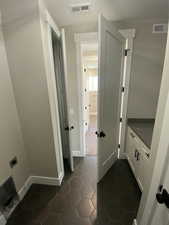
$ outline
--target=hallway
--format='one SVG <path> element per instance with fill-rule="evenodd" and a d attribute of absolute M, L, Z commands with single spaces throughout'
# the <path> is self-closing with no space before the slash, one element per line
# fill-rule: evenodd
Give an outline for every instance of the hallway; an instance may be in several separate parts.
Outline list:
<path fill-rule="evenodd" d="M 138 208 L 141 195 L 138 187 L 126 160 L 118 160 L 98 185 L 96 186 L 96 157 L 86 157 L 85 159 L 77 158 L 75 160 L 75 172 L 72 174 L 67 173 L 64 180 L 62 187 L 47 186 L 39 185 L 33 185 L 24 199 L 16 209 L 6 225 L 85 225 L 131 225 L 133 218 L 135 219 Z"/>

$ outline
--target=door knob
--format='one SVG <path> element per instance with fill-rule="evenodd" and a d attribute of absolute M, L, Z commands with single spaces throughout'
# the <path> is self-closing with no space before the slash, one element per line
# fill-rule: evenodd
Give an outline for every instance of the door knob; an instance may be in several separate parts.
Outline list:
<path fill-rule="evenodd" d="M 97 136 L 97 137 L 102 138 L 103 138 L 107 135 L 102 131 L 98 132 L 97 130 L 95 133 Z"/>
<path fill-rule="evenodd" d="M 103 137 L 103 139 L 106 135 L 102 130 L 100 133 L 100 137 Z"/>
<path fill-rule="evenodd" d="M 72 127 L 67 126 L 66 128 L 65 126 L 65 130 L 68 131 L 75 129 L 74 128 L 74 126 L 70 126 Z"/>
<path fill-rule="evenodd" d="M 157 202 L 160 204 L 165 204 L 168 209 L 169 207 L 169 195 L 166 189 L 163 189 L 161 193 L 157 193 L 156 196 Z"/>
<path fill-rule="evenodd" d="M 74 126 L 72 126 L 71 125 L 70 130 L 73 130 L 74 128 Z"/>

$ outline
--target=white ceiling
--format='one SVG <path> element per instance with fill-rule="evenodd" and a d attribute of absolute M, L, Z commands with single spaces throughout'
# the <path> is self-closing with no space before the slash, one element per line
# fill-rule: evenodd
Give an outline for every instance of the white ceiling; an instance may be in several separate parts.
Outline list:
<path fill-rule="evenodd" d="M 164 19 L 168 18 L 168 0 L 44 0 L 50 13 L 55 20 L 59 26 L 78 24 L 88 22 L 92 22 L 97 21 L 98 14 L 101 13 L 108 19 L 113 21 L 137 19 L 137 20 L 148 19 Z M 0 4 L 1 10 L 8 8 L 11 8 L 11 12 L 15 8 L 19 7 L 24 11 L 28 8 L 33 7 L 33 2 L 37 0 L 0 0 Z M 70 9 L 70 4 L 84 3 L 90 1 L 92 6 L 92 10 L 90 12 L 82 14 L 73 14 Z"/>
<path fill-rule="evenodd" d="M 59 25 L 63 26 L 64 25 L 69 25 L 83 23 L 88 22 L 97 21 L 97 17 L 100 12 L 108 19 L 115 21 L 119 20 L 123 20 L 138 19 L 136 20 L 145 19 L 166 19 L 168 16 L 168 0 L 90 0 L 92 7 L 92 11 L 85 14 L 73 14 L 70 9 L 69 5 L 79 3 L 79 2 L 84 3 L 87 1 L 83 0 L 44 0 L 48 8 L 52 15 Z"/>

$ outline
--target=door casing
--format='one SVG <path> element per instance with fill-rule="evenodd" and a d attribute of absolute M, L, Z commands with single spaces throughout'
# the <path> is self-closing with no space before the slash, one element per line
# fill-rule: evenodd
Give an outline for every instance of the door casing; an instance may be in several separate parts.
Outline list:
<path fill-rule="evenodd" d="M 86 150 L 85 146 L 86 146 L 85 142 L 85 138 L 84 131 L 85 130 L 84 123 L 84 118 L 83 111 L 84 111 L 83 107 L 84 105 L 82 92 L 83 84 L 83 75 L 82 77 L 83 72 L 82 55 L 82 51 L 81 46 L 84 44 L 94 44 L 98 43 L 98 33 L 94 32 L 90 33 L 76 33 L 74 37 L 76 45 L 76 53 L 77 71 L 77 82 L 79 101 L 78 100 L 79 106 L 79 118 L 80 136 L 80 148 L 79 152 L 76 152 L 72 155 L 79 157 L 84 157 L 86 154 Z"/>

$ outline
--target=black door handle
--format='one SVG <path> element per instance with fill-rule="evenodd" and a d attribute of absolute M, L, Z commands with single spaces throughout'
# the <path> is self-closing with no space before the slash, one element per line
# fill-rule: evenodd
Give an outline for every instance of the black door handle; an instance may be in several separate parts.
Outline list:
<path fill-rule="evenodd" d="M 67 127 L 65 127 L 66 132 L 67 131 L 70 131 L 74 129 L 74 126 L 69 127 L 68 125 Z"/>
<path fill-rule="evenodd" d="M 107 135 L 102 131 L 99 131 L 101 132 L 96 131 L 95 134 L 96 134 L 98 138 L 103 138 Z"/>
<path fill-rule="evenodd" d="M 100 133 L 100 137 L 103 137 L 103 139 L 106 135 L 102 130 Z"/>
<path fill-rule="evenodd" d="M 66 129 L 64 130 L 69 131 L 69 127 L 68 126 L 64 128 Z"/>
<path fill-rule="evenodd" d="M 72 126 L 71 125 L 70 130 L 73 130 L 74 128 L 74 126 Z"/>
<path fill-rule="evenodd" d="M 169 207 L 169 195 L 166 189 L 163 189 L 161 193 L 157 193 L 156 196 L 157 202 L 160 204 L 165 204 L 168 209 Z"/>

